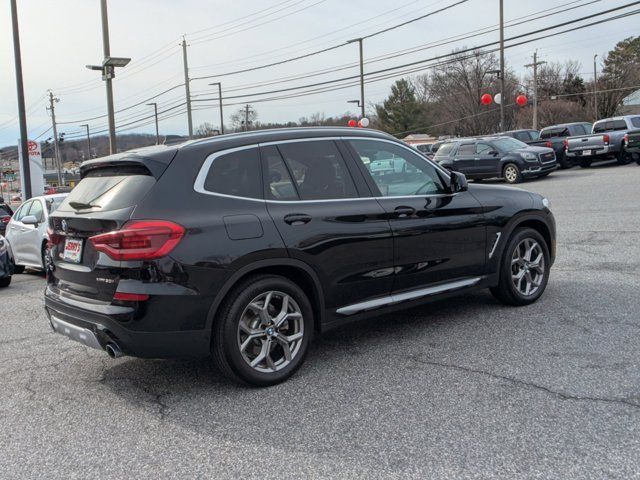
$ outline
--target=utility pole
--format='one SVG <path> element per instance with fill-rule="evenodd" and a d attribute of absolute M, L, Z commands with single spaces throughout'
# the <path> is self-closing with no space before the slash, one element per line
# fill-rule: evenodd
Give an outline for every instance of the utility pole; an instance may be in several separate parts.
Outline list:
<path fill-rule="evenodd" d="M 16 0 L 10 0 L 13 32 L 14 53 L 14 57 L 16 76 L 17 97 L 19 114 L 20 142 L 19 146 L 21 154 L 21 158 L 24 188 L 23 196 L 25 201 L 32 196 L 31 182 L 30 163 L 28 148 L 28 144 L 25 105 L 22 70 L 20 42 Z"/>
<path fill-rule="evenodd" d="M 597 69 L 596 60 L 598 55 L 596 53 L 594 56 L 593 66 L 594 82 L 593 96 L 594 98 L 594 121 L 598 120 L 597 94 Z"/>
<path fill-rule="evenodd" d="M 107 6 L 107 0 L 101 0 L 101 15 L 104 59 L 101 65 L 87 65 L 86 67 L 91 70 L 102 71 L 102 78 L 105 82 L 106 88 L 108 116 L 109 146 L 111 155 L 117 152 L 116 140 L 115 121 L 112 80 L 115 76 L 115 67 L 124 67 L 130 62 L 131 58 L 117 57 L 111 57 L 110 52 L 110 47 Z"/>
<path fill-rule="evenodd" d="M 58 181 L 58 185 L 62 187 L 62 182 L 61 163 L 59 149 L 59 139 L 57 131 L 57 126 L 55 116 L 55 103 L 59 102 L 59 99 L 54 96 L 51 90 L 49 90 L 49 100 L 50 104 L 49 109 L 51 113 L 54 145 L 54 155 L 57 172 Z"/>
<path fill-rule="evenodd" d="M 537 69 L 538 65 L 546 64 L 546 61 L 537 62 L 537 49 L 533 55 L 533 63 L 525 65 L 525 67 L 533 67 L 533 124 L 532 128 L 537 131 L 537 127 L 538 123 L 537 120 L 538 106 L 537 83 Z"/>
<path fill-rule="evenodd" d="M 246 104 L 245 107 L 245 131 L 248 131 L 249 129 L 249 114 L 250 108 L 249 104 Z"/>
<path fill-rule="evenodd" d="M 155 102 L 150 102 L 152 103 L 147 103 L 146 105 L 155 107 L 154 108 L 155 123 L 156 137 L 156 145 L 160 144 L 159 139 L 159 131 L 158 118 L 158 114 L 157 103 Z"/>
<path fill-rule="evenodd" d="M 83 124 L 79 126 L 81 127 L 85 127 L 86 129 L 87 136 L 88 150 L 88 159 L 91 159 L 91 145 L 90 134 L 89 125 L 87 124 Z"/>
<path fill-rule="evenodd" d="M 500 130 L 505 132 L 504 107 L 505 98 L 504 89 L 504 10 L 503 6 L 504 0 L 499 0 L 500 40 L 500 95 L 501 99 L 500 106 Z"/>
<path fill-rule="evenodd" d="M 187 107 L 188 131 L 189 137 L 193 137 L 192 111 L 191 104 L 190 87 L 190 83 L 188 71 L 187 46 L 186 39 L 184 36 L 181 44 L 183 51 L 184 76 L 185 80 L 186 101 Z"/>
<path fill-rule="evenodd" d="M 360 98 L 361 118 L 365 118 L 365 107 L 364 84 L 364 72 L 363 49 L 363 38 L 357 38 L 346 42 L 347 44 L 352 43 L 358 42 L 359 46 L 359 54 L 360 76 Z"/>
<path fill-rule="evenodd" d="M 223 107 L 222 100 L 221 83 L 219 82 L 215 82 L 208 85 L 214 86 L 217 85 L 218 87 L 219 100 L 220 126 L 220 133 L 224 135 L 224 126 Z"/>

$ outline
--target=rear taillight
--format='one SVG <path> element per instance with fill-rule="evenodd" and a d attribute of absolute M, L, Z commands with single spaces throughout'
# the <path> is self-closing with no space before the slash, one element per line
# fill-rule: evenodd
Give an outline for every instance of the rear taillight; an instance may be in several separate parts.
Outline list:
<path fill-rule="evenodd" d="M 568 139 L 564 138 L 566 139 L 563 139 L 563 144 L 565 149 L 568 149 L 569 144 Z"/>
<path fill-rule="evenodd" d="M 53 245 L 57 245 L 61 243 L 63 238 L 63 236 L 59 234 L 57 234 L 54 230 L 49 227 L 47 230 L 48 239 L 48 243 L 50 246 Z"/>
<path fill-rule="evenodd" d="M 552 142 L 548 141 L 546 141 L 545 144 L 546 147 L 549 148 L 553 148 L 553 146 Z"/>
<path fill-rule="evenodd" d="M 609 144 L 610 138 L 608 134 L 603 134 L 603 140 L 605 144 Z"/>
<path fill-rule="evenodd" d="M 623 138 L 623 139 L 625 146 L 628 146 L 629 141 L 629 137 L 628 134 L 625 134 Z"/>
<path fill-rule="evenodd" d="M 5 225 L 9 223 L 11 219 L 11 216 L 3 216 L 1 217 L 0 218 L 0 222 Z"/>
<path fill-rule="evenodd" d="M 172 222 L 157 220 L 142 220 L 129 222 L 124 225 L 122 230 L 115 231 L 90 237 L 90 241 L 96 250 L 104 253 L 114 260 L 147 260 L 160 258 L 170 253 L 180 241 L 186 231 L 183 227 Z"/>

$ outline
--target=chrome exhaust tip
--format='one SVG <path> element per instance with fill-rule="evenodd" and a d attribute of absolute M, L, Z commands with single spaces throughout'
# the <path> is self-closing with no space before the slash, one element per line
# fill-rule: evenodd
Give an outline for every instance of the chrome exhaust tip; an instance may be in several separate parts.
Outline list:
<path fill-rule="evenodd" d="M 105 350 L 109 357 L 114 358 L 118 358 L 124 356 L 124 354 L 117 344 L 113 343 L 110 343 L 106 345 Z"/>

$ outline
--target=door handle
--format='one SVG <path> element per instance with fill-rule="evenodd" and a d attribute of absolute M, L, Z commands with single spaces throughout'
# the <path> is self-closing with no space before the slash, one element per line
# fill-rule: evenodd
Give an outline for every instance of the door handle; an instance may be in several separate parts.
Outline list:
<path fill-rule="evenodd" d="M 284 217 L 284 222 L 292 226 L 297 225 L 301 225 L 309 223 L 312 219 L 311 215 L 305 214 L 289 214 Z"/>
<path fill-rule="evenodd" d="M 410 217 L 415 214 L 416 210 L 412 207 L 406 206 L 399 206 L 394 209 L 394 211 L 396 214 L 397 218 L 406 218 Z"/>

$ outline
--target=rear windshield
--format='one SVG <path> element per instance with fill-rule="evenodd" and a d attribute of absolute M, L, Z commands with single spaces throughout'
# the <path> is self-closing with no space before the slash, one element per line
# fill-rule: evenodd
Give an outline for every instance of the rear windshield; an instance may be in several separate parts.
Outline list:
<path fill-rule="evenodd" d="M 75 212 L 111 211 L 136 205 L 143 198 L 156 182 L 153 176 L 145 174 L 126 172 L 116 169 L 100 169 L 91 172 L 72 190 L 59 207 L 58 211 Z"/>

